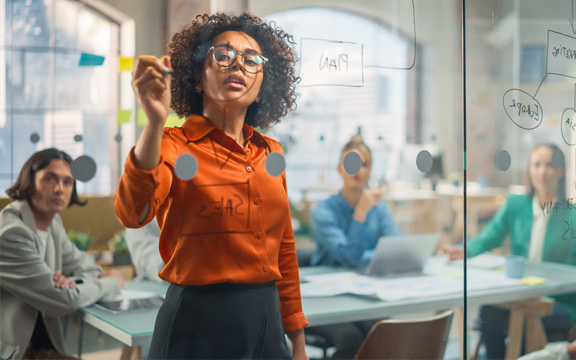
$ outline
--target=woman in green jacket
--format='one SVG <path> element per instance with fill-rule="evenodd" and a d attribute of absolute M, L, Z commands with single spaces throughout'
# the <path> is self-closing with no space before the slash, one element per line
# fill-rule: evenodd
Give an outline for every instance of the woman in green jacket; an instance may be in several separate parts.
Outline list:
<path fill-rule="evenodd" d="M 555 145 L 548 144 L 535 147 L 530 153 L 528 173 L 530 192 L 524 195 L 509 195 L 504 204 L 476 237 L 468 240 L 466 257 L 472 257 L 501 246 L 507 236 L 510 237 L 511 254 L 526 257 L 529 262 L 547 261 L 571 265 L 576 265 L 576 241 L 573 237 L 574 230 L 570 227 L 575 224 L 576 208 L 573 202 L 567 200 L 565 195 L 564 166 L 554 167 L 552 163 L 553 154 L 559 158 L 563 158 L 561 150 Z M 480 310 L 481 332 L 486 347 L 487 359 L 504 359 L 506 349 L 505 340 L 509 310 L 493 306 L 482 306 Z M 554 296 L 556 300 L 552 315 L 541 318 L 546 331 L 567 330 L 576 323 L 576 293 Z M 462 258 L 465 254 L 460 247 L 452 246 L 447 249 L 448 256 L 452 259 Z"/>

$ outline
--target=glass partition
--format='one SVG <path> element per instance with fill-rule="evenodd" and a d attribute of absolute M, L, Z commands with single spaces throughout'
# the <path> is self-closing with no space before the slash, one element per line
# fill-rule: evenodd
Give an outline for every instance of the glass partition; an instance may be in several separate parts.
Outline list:
<path fill-rule="evenodd" d="M 460 1 L 332 1 L 328 7 L 324 2 L 293 2 L 282 4 L 252 0 L 249 5 L 249 10 L 270 20 L 294 36 L 294 48 L 298 57 L 298 109 L 266 133 L 281 141 L 285 152 L 288 189 L 297 244 L 302 249 L 313 248 L 312 265 L 336 265 L 380 279 L 383 283 L 374 287 L 382 290 L 354 288 L 353 292 L 373 295 L 382 300 L 379 316 L 399 319 L 428 317 L 446 309 L 456 309 L 455 323 L 463 324 L 464 288 L 464 263 L 460 260 L 447 265 L 445 255 L 431 256 L 445 246 L 463 242 L 464 206 L 462 56 Z M 356 209 L 362 207 L 347 192 L 353 187 L 345 171 L 347 150 L 342 150 L 354 135 L 360 135 L 371 151 L 371 166 L 365 192 L 379 190 L 379 197 L 398 229 L 398 233 L 382 231 L 379 236 L 372 233 L 363 237 L 364 246 L 373 251 L 365 261 L 337 260 L 339 248 L 333 242 L 340 241 L 345 244 L 353 239 L 355 230 L 328 210 L 345 213 L 349 207 Z M 303 286 L 305 305 L 309 307 L 310 335 L 322 335 L 341 325 L 342 319 L 335 315 L 325 316 L 321 310 L 332 306 L 324 300 L 312 297 L 322 291 L 322 285 L 314 282 L 314 289 Z M 415 277 L 409 259 L 398 254 L 409 243 L 418 244 L 421 257 L 427 259 L 423 277 Z M 466 340 L 455 328 L 450 337 L 452 344 L 445 358 L 459 358 Z M 348 296 L 345 301 L 357 314 L 348 318 L 368 323 L 376 317 L 361 311 L 360 301 Z M 348 203 L 334 210 L 334 204 L 344 198 Z M 406 283 L 397 283 L 393 279 L 404 275 Z M 403 266 L 393 265 L 396 255 Z M 366 219 L 365 226 L 376 226 Z M 380 268 L 373 263 L 390 265 Z"/>
<path fill-rule="evenodd" d="M 324 286 L 303 284 L 304 306 L 312 334 L 317 327 L 387 318 L 424 318 L 448 309 L 456 309 L 446 359 L 458 358 L 468 350 L 497 358 L 512 357 L 543 347 L 546 340 L 566 339 L 576 321 L 576 206 L 576 82 L 576 10 L 572 1 L 392 0 L 321 1 L 299 0 L 195 1 L 173 0 L 165 2 L 165 12 L 149 16 L 160 24 L 168 40 L 183 25 L 203 11 L 250 11 L 293 35 L 292 45 L 297 57 L 297 108 L 275 126 L 258 130 L 279 141 L 283 148 L 291 219 L 299 256 L 310 256 L 302 264 L 303 282 L 321 281 L 310 277 L 323 265 L 339 266 L 358 275 L 379 275 L 371 278 L 354 277 L 353 288 L 335 289 L 341 278 L 326 278 Z M 118 23 L 82 2 L 65 0 L 0 0 L 0 191 L 12 185 L 26 158 L 39 149 L 56 145 L 74 156 L 89 155 L 98 164 L 95 178 L 81 185 L 81 195 L 114 195 L 125 156 L 146 119 L 129 92 L 129 72 L 120 73 L 120 29 Z M 362 233 L 363 255 L 354 259 L 345 250 L 335 262 L 332 250 L 318 250 L 321 243 L 335 242 L 325 230 L 332 226 L 321 211 L 332 200 L 350 220 L 362 196 L 371 198 L 379 212 L 368 235 Z M 139 26 L 137 36 L 141 39 L 151 38 L 146 26 Z M 363 183 L 355 197 L 347 195 L 354 182 Z M 400 256 L 407 246 L 418 258 Z M 346 292 L 337 296 L 322 296 L 321 291 Z M 521 348 L 523 323 L 527 329 L 525 347 Z M 337 241 L 349 241 L 346 227 Z M 171 127 L 184 121 L 171 116 Z M 555 315 L 542 323 L 539 314 Z M 378 268 L 387 262 L 399 268 Z M 133 17 L 141 5 L 135 0 Z M 502 333 L 510 335 L 506 344 Z"/>
<path fill-rule="evenodd" d="M 470 322 L 476 317 L 480 320 L 471 324 L 471 329 L 482 332 L 487 356 L 494 358 L 516 358 L 522 351 L 522 328 L 526 326 L 525 352 L 537 350 L 547 341 L 565 340 L 575 320 L 576 306 L 573 283 L 576 260 L 574 223 L 576 216 L 574 204 L 576 164 L 575 159 L 576 129 L 574 120 L 576 39 L 574 35 L 574 4 L 569 1 L 502 1 L 498 2 L 466 1 L 465 21 L 466 109 L 467 231 L 466 248 L 468 256 L 467 298 Z M 476 294 L 487 282 L 496 285 L 490 302 L 480 300 Z M 509 343 L 505 348 L 502 321 L 509 319 Z M 545 314 L 543 328 L 534 313 Z M 485 270 L 502 269 L 499 277 Z"/>

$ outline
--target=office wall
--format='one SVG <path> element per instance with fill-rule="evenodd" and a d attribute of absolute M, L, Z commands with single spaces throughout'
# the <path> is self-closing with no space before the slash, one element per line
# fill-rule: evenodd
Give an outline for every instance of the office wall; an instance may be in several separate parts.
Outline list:
<path fill-rule="evenodd" d="M 136 25 L 135 30 L 135 56 L 148 55 L 160 56 L 165 53 L 165 38 L 167 30 L 166 25 L 166 7 L 164 1 L 152 0 L 102 0 L 119 10 L 128 16 L 134 19 Z"/>

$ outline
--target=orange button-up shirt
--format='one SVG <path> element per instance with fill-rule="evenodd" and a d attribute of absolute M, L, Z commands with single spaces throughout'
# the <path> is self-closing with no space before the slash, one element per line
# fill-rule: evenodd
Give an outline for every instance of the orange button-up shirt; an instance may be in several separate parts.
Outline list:
<path fill-rule="evenodd" d="M 199 115 L 192 115 L 181 127 L 165 128 L 162 139 L 160 164 L 150 171 L 137 168 L 133 148 L 127 160 L 114 201 L 117 216 L 128 229 L 141 227 L 156 217 L 161 229 L 159 245 L 160 253 L 166 265 L 158 275 L 167 282 L 183 285 L 203 285 L 227 282 L 236 283 L 263 283 L 276 280 L 285 330 L 293 331 L 308 325 L 302 311 L 298 268 L 284 172 L 279 176 L 270 176 L 266 170 L 265 161 L 270 152 L 283 152 L 280 144 L 245 124 L 244 131 L 247 143 L 244 149 L 207 119 Z M 192 180 L 184 181 L 175 175 L 176 160 L 183 154 L 192 154 L 198 162 L 198 170 Z M 150 210 L 142 224 L 137 222 L 147 204 L 150 204 Z"/>

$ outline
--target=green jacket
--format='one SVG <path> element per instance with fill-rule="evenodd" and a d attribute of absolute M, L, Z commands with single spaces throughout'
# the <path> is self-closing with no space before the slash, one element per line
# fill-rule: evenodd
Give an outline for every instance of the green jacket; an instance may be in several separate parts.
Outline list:
<path fill-rule="evenodd" d="M 509 195 L 503 205 L 475 238 L 469 240 L 467 246 L 467 256 L 472 257 L 501 246 L 505 239 L 509 234 L 512 254 L 527 257 L 529 252 L 533 215 L 532 205 L 533 197 L 529 195 Z M 542 260 L 576 266 L 576 239 L 572 239 L 574 230 L 570 226 L 576 226 L 576 209 L 572 203 L 560 203 L 554 208 L 546 209 L 545 216 L 549 217 L 545 237 Z M 556 301 L 561 302 L 567 306 L 570 312 L 572 325 L 576 325 L 576 293 L 552 296 Z"/>

